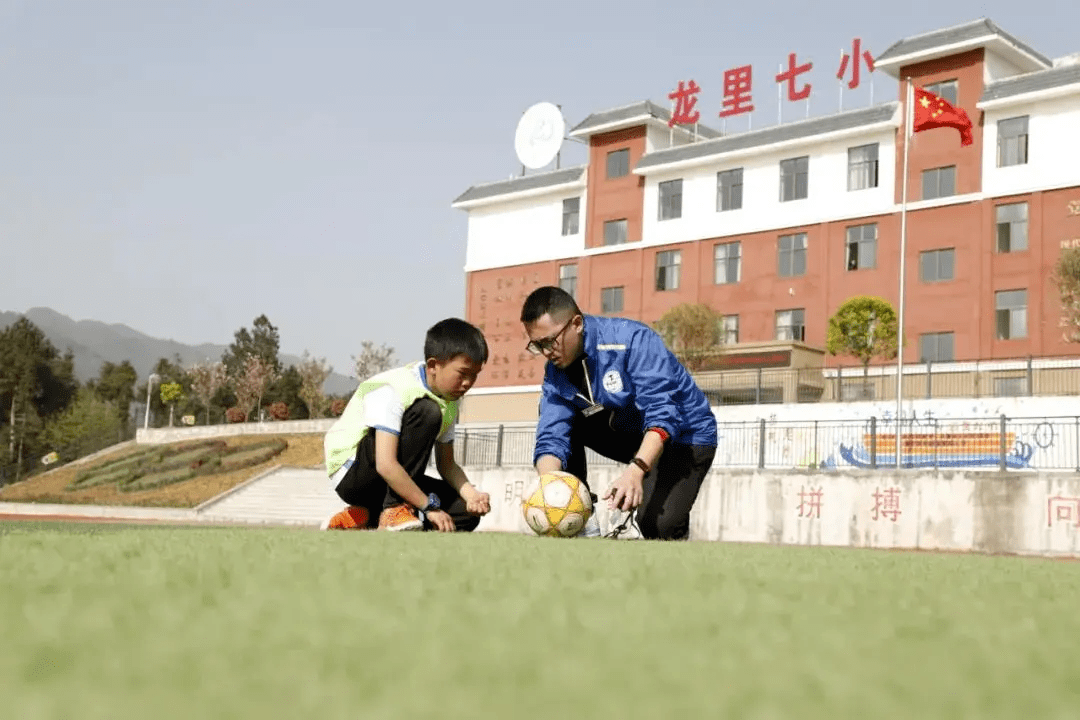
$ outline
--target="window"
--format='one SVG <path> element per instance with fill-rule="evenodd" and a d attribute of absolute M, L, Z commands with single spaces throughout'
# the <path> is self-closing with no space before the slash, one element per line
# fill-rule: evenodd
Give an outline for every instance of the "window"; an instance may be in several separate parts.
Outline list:
<path fill-rule="evenodd" d="M 1026 321 L 1027 311 L 1027 290 L 996 291 L 996 318 L 997 340 L 1025 338 L 1027 335 Z"/>
<path fill-rule="evenodd" d="M 925 282 L 939 282 L 953 280 L 955 263 L 954 258 L 955 250 L 950 248 L 925 251 L 920 253 L 920 281 Z"/>
<path fill-rule="evenodd" d="M 806 233 L 779 236 L 778 244 L 778 275 L 782 277 L 791 277 L 804 275 L 806 271 L 806 259 L 807 237 Z"/>
<path fill-rule="evenodd" d="M 926 85 L 924 89 L 945 100 L 952 105 L 956 106 L 958 102 L 958 84 L 956 80 L 952 79 Z"/>
<path fill-rule="evenodd" d="M 955 194 L 955 166 L 929 169 L 922 172 L 922 199 L 931 199 L 951 196 Z"/>
<path fill-rule="evenodd" d="M 859 190 L 878 187 L 878 143 L 848 148 L 848 191 Z"/>
<path fill-rule="evenodd" d="M 726 211 L 740 209 L 742 205 L 743 183 L 743 168 L 717 172 L 717 211 Z"/>
<path fill-rule="evenodd" d="M 999 121 L 997 125 L 998 131 L 997 154 L 997 166 L 1001 167 L 1026 164 L 1028 147 L 1028 116 L 1021 116 Z"/>
<path fill-rule="evenodd" d="M 577 297 L 576 292 L 578 275 L 577 270 L 577 264 L 568 264 L 559 266 L 559 287 L 576 299 Z"/>
<path fill-rule="evenodd" d="M 1026 396 L 1030 394 L 1026 377 L 1021 376 L 1019 377 L 1000 377 L 994 378 L 994 395 L 1000 397 L 1007 397 Z"/>
<path fill-rule="evenodd" d="M 741 275 L 741 242 L 736 242 L 717 244 L 714 248 L 714 284 L 733 284 L 739 282 Z"/>
<path fill-rule="evenodd" d="M 937 332 L 935 333 L 928 333 L 920 335 L 919 345 L 921 362 L 950 362 L 954 360 L 954 332 Z"/>
<path fill-rule="evenodd" d="M 681 251 L 663 251 L 656 254 L 656 290 L 661 291 L 678 289 L 680 283 Z"/>
<path fill-rule="evenodd" d="M 808 194 L 808 156 L 804 156 L 780 161 L 780 202 L 789 201 L 806 198 Z"/>
<path fill-rule="evenodd" d="M 580 197 L 563 199 L 562 218 L 562 236 L 577 235 L 579 231 L 580 203 Z"/>
<path fill-rule="evenodd" d="M 624 289 L 622 286 L 616 287 L 601 288 L 601 312 L 604 314 L 618 313 L 623 311 L 623 303 Z"/>
<path fill-rule="evenodd" d="M 847 228 L 846 251 L 846 270 L 874 269 L 876 264 L 877 224 L 873 223 Z"/>
<path fill-rule="evenodd" d="M 620 149 L 608 153 L 607 158 L 607 179 L 613 179 L 625 176 L 629 174 L 629 149 Z"/>
<path fill-rule="evenodd" d="M 627 220 L 625 219 L 606 221 L 604 224 L 604 232 L 603 245 L 612 245 L 623 244 L 627 242 Z"/>
<path fill-rule="evenodd" d="M 1028 250 L 1028 206 L 1027 202 L 996 205 L 996 245 L 998 254 Z"/>
<path fill-rule="evenodd" d="M 727 345 L 739 343 L 739 315 L 728 315 L 723 317 L 720 323 L 720 343 Z"/>
<path fill-rule="evenodd" d="M 659 183 L 659 220 L 677 219 L 681 217 L 682 199 L 682 180 L 678 179 Z"/>
<path fill-rule="evenodd" d="M 804 309 L 791 309 L 776 312 L 775 320 L 776 334 L 776 339 L 786 341 L 803 341 L 805 338 L 805 326 Z"/>

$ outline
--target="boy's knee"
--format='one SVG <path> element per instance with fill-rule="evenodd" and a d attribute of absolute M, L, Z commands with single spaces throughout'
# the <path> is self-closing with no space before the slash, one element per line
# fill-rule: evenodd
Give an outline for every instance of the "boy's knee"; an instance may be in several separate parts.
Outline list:
<path fill-rule="evenodd" d="M 461 532 L 472 532 L 477 528 L 480 522 L 480 517 L 469 515 L 462 517 L 455 517 L 454 519 L 456 531 Z"/>
<path fill-rule="evenodd" d="M 441 426 L 442 420 L 442 412 L 438 404 L 432 399 L 428 397 L 423 397 L 414 402 L 411 406 L 404 411 L 402 418 L 402 426 L 407 424 L 423 426 L 430 425 Z"/>
<path fill-rule="evenodd" d="M 639 513 L 636 519 L 643 537 L 647 539 L 670 540 L 686 540 L 689 536 L 690 522 L 689 517 L 679 517 L 671 516 L 661 517 Z"/>

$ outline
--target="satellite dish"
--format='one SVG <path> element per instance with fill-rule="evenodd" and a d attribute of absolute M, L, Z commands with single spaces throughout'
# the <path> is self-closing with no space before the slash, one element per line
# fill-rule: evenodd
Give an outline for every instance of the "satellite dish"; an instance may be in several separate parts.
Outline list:
<path fill-rule="evenodd" d="M 531 106 L 526 110 L 518 124 L 515 135 L 515 148 L 518 159 L 526 168 L 535 169 L 544 167 L 556 157 L 563 141 L 566 127 L 562 113 L 556 105 L 546 102 L 541 102 Z"/>

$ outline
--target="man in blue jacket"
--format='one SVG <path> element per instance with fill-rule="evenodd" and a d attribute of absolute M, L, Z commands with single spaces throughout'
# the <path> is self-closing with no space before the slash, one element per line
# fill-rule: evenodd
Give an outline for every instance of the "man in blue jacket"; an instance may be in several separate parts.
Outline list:
<path fill-rule="evenodd" d="M 547 357 L 533 461 L 538 474 L 562 469 L 588 483 L 585 448 L 628 466 L 604 496 L 612 508 L 627 511 L 637 508 L 636 520 L 644 538 L 685 539 L 689 536 L 690 513 L 717 447 L 717 422 L 702 391 L 655 331 L 638 321 L 582 314 L 572 296 L 558 287 L 541 287 L 532 292 L 525 301 L 520 318 L 530 339 L 528 351 Z"/>

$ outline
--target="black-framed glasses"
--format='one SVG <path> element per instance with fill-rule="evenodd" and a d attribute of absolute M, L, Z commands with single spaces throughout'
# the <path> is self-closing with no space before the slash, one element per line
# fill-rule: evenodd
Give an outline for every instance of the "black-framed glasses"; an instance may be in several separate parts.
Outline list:
<path fill-rule="evenodd" d="M 557 332 L 548 337 L 530 341 L 526 346 L 526 350 L 534 355 L 539 355 L 548 350 L 553 348 L 576 316 L 572 316 Z"/>

